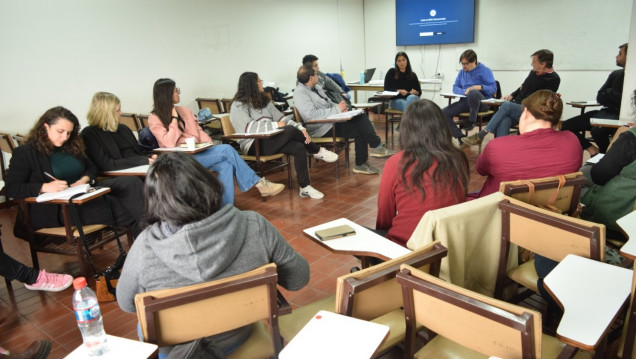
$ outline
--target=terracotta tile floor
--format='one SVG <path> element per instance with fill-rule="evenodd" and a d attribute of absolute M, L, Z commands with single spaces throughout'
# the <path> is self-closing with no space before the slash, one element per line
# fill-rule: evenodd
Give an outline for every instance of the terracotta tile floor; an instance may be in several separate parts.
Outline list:
<path fill-rule="evenodd" d="M 323 200 L 304 199 L 299 197 L 296 181 L 293 188 L 263 202 L 255 189 L 241 194 L 237 188 L 235 206 L 240 209 L 257 211 L 271 221 L 293 247 L 309 261 L 311 270 L 311 280 L 305 288 L 296 292 L 282 291 L 293 307 L 298 307 L 335 293 L 335 281 L 338 276 L 348 273 L 351 267 L 358 265 L 358 261 L 353 257 L 333 254 L 302 236 L 302 229 L 335 219 L 345 217 L 362 225 L 375 227 L 377 193 L 381 176 L 353 174 L 350 167 L 346 172 L 341 154 L 340 163 L 340 179 L 334 179 L 334 164 L 321 162 L 310 169 L 312 185 L 326 194 Z M 6 289 L 4 280 L 0 280 L 0 306 L 10 309 L 18 317 L 12 323 L 0 322 L 0 345 L 10 350 L 19 351 L 26 349 L 33 340 L 46 338 L 54 344 L 49 358 L 62 358 L 81 344 L 81 336 L 77 328 L 71 306 L 72 288 L 56 294 L 25 290 L 21 282 L 13 281 L 13 294 Z M 101 303 L 106 333 L 137 340 L 136 325 L 136 315 L 121 311 L 116 303 Z M 5 252 L 28 265 L 31 261 L 28 246 L 24 241 L 15 238 L 12 233 L 15 214 L 13 209 L 0 210 L 0 223 L 2 227 L 2 242 Z M 53 272 L 64 272 L 77 276 L 80 268 L 73 258 L 46 254 L 39 254 L 41 267 Z M 474 166 L 479 150 L 477 146 L 463 148 L 471 162 L 471 177 L 469 191 L 479 190 L 485 178 L 475 173 Z M 117 255 L 116 246 L 111 244 L 96 256 L 99 265 L 107 266 L 113 262 Z M 286 172 L 279 172 L 267 177 L 275 182 L 286 183 Z M 384 122 L 374 122 L 378 135 L 384 140 Z M 385 160 L 369 158 L 370 164 L 382 170 Z M 399 132 L 395 132 L 395 147 L 397 148 Z M 351 165 L 355 161 L 351 150 Z M 398 357 L 399 353 L 385 357 Z"/>

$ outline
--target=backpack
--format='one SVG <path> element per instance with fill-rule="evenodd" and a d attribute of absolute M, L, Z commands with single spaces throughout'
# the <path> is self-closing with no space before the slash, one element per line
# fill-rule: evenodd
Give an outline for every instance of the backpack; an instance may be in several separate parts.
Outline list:
<path fill-rule="evenodd" d="M 159 145 L 155 137 L 149 129 L 148 127 L 145 127 L 139 131 L 139 142 L 140 146 L 144 151 L 149 152 L 157 148 L 159 148 Z"/>

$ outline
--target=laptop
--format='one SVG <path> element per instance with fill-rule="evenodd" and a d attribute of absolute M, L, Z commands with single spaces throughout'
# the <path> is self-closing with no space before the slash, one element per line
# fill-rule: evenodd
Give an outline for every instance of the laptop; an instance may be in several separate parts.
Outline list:
<path fill-rule="evenodd" d="M 375 72 L 376 68 L 369 68 L 371 69 L 366 69 L 364 73 L 365 75 L 364 79 L 364 83 L 366 84 L 370 82 Z M 360 83 L 359 80 L 355 80 L 357 81 L 350 81 L 346 83 L 348 84 L 358 84 Z"/>

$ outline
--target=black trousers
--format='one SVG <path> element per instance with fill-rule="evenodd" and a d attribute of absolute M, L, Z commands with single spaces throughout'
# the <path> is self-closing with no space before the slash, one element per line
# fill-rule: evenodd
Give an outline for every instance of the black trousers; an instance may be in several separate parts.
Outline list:
<path fill-rule="evenodd" d="M 578 138 L 582 148 L 584 150 L 590 147 L 591 143 L 585 138 L 585 131 L 591 131 L 592 136 L 597 144 L 601 153 L 605 153 L 609 145 L 610 137 L 615 131 L 615 129 L 604 127 L 591 126 L 590 121 L 591 118 L 618 119 L 618 115 L 609 113 L 603 110 L 587 111 L 581 115 L 572 118 L 562 123 L 561 130 L 567 130 L 573 132 Z"/>
<path fill-rule="evenodd" d="M 345 122 L 335 123 L 336 133 L 338 137 L 355 138 L 355 162 L 358 166 L 366 163 L 368 156 L 368 152 L 367 145 L 372 148 L 375 148 L 381 144 L 381 140 L 377 135 L 374 128 L 366 114 L 363 113 Z M 322 137 L 332 137 L 331 131 Z"/>
<path fill-rule="evenodd" d="M 306 154 L 314 154 L 319 151 L 319 147 L 312 142 L 305 144 L 305 137 L 300 130 L 293 126 L 283 126 L 283 132 L 271 138 L 259 141 L 259 150 L 262 155 L 272 155 L 278 153 L 283 153 L 288 154 L 294 157 L 294 166 L 297 176 L 297 180 L 301 188 L 308 186 L 310 182 L 307 164 Z M 248 151 L 248 155 L 255 155 L 255 146 L 251 146 Z"/>
<path fill-rule="evenodd" d="M 16 279 L 22 282 L 27 284 L 31 284 L 35 283 L 39 275 L 39 271 L 33 268 L 27 266 L 22 263 L 17 261 L 5 253 L 0 251 L 0 274 L 4 277 L 9 280 L 14 280 Z"/>

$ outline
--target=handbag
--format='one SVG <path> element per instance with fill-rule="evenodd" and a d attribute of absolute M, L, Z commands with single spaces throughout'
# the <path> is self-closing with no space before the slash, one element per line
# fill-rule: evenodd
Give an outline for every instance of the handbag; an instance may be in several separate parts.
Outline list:
<path fill-rule="evenodd" d="M 115 238 L 117 242 L 120 253 L 114 264 L 100 272 L 94 264 L 87 240 L 83 230 L 77 206 L 73 203 L 73 199 L 86 193 L 80 193 L 73 196 L 69 199 L 69 204 L 71 215 L 78 231 L 81 240 L 84 246 L 90 263 L 93 269 L 96 283 L 96 293 L 98 302 L 107 302 L 116 300 L 116 288 L 120 273 L 126 258 L 127 254 L 124 249 L 119 238 L 118 228 L 115 222 L 110 205 L 105 196 L 102 197 L 105 202 L 107 210 L 110 216 Z"/>

